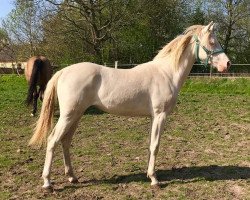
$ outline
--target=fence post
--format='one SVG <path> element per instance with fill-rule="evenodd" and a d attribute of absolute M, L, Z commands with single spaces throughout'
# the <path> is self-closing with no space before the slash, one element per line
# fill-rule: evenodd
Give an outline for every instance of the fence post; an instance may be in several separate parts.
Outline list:
<path fill-rule="evenodd" d="M 115 69 L 117 69 L 118 65 L 118 61 L 115 61 Z"/>

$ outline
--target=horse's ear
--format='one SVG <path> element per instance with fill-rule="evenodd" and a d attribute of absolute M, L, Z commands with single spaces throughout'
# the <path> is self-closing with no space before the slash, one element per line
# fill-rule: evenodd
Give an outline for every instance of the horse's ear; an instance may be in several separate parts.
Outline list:
<path fill-rule="evenodd" d="M 209 24 L 202 29 L 202 33 L 205 34 L 207 32 L 213 31 L 214 25 L 213 21 L 212 20 Z"/>
<path fill-rule="evenodd" d="M 212 32 L 214 31 L 216 27 L 216 23 L 214 23 L 210 26 L 209 31 Z"/>

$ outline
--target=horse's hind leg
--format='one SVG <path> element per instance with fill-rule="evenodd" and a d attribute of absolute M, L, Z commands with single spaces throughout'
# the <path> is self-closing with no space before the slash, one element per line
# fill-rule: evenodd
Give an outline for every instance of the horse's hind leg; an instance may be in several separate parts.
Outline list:
<path fill-rule="evenodd" d="M 35 115 L 37 111 L 37 101 L 39 96 L 39 92 L 38 94 L 37 90 L 36 88 L 33 94 L 33 110 L 31 116 L 35 116 Z"/>
<path fill-rule="evenodd" d="M 72 138 L 77 127 L 77 125 L 78 121 L 71 126 L 71 127 L 68 133 L 64 135 L 64 136 L 61 141 L 63 150 L 64 163 L 65 167 L 65 173 L 69 178 L 69 180 L 72 184 L 73 183 L 79 182 L 74 174 L 71 162 L 69 149 L 71 144 Z"/>
<path fill-rule="evenodd" d="M 43 188 L 51 188 L 52 186 L 50 180 L 50 173 L 54 150 L 59 141 L 61 141 L 61 140 L 65 134 L 67 134 L 75 120 L 76 119 L 72 116 L 73 117 L 63 117 L 61 116 L 58 121 L 55 127 L 52 132 L 48 138 L 46 154 L 45 162 L 42 176 L 44 180 L 44 183 Z"/>
<path fill-rule="evenodd" d="M 38 94 L 39 96 L 39 98 L 42 102 L 44 97 L 45 86 L 40 86 Z"/>

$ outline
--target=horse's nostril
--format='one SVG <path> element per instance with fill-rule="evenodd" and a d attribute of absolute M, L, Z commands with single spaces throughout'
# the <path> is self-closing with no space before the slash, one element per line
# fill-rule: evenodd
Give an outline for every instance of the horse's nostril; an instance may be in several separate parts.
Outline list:
<path fill-rule="evenodd" d="M 227 69 L 229 69 L 231 65 L 231 62 L 229 60 L 227 63 Z"/>

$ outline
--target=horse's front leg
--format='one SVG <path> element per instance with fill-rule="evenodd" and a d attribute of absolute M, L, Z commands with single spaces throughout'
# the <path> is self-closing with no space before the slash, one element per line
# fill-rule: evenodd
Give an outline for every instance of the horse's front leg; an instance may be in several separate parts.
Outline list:
<path fill-rule="evenodd" d="M 164 123 L 166 118 L 166 113 L 162 112 L 164 113 L 155 114 L 152 121 L 152 128 L 150 140 L 149 155 L 148 169 L 147 174 L 148 176 L 151 180 L 151 186 L 158 185 L 159 183 L 156 177 L 155 168 L 155 164 L 156 158 L 159 148 L 160 137 L 164 127 Z"/>

